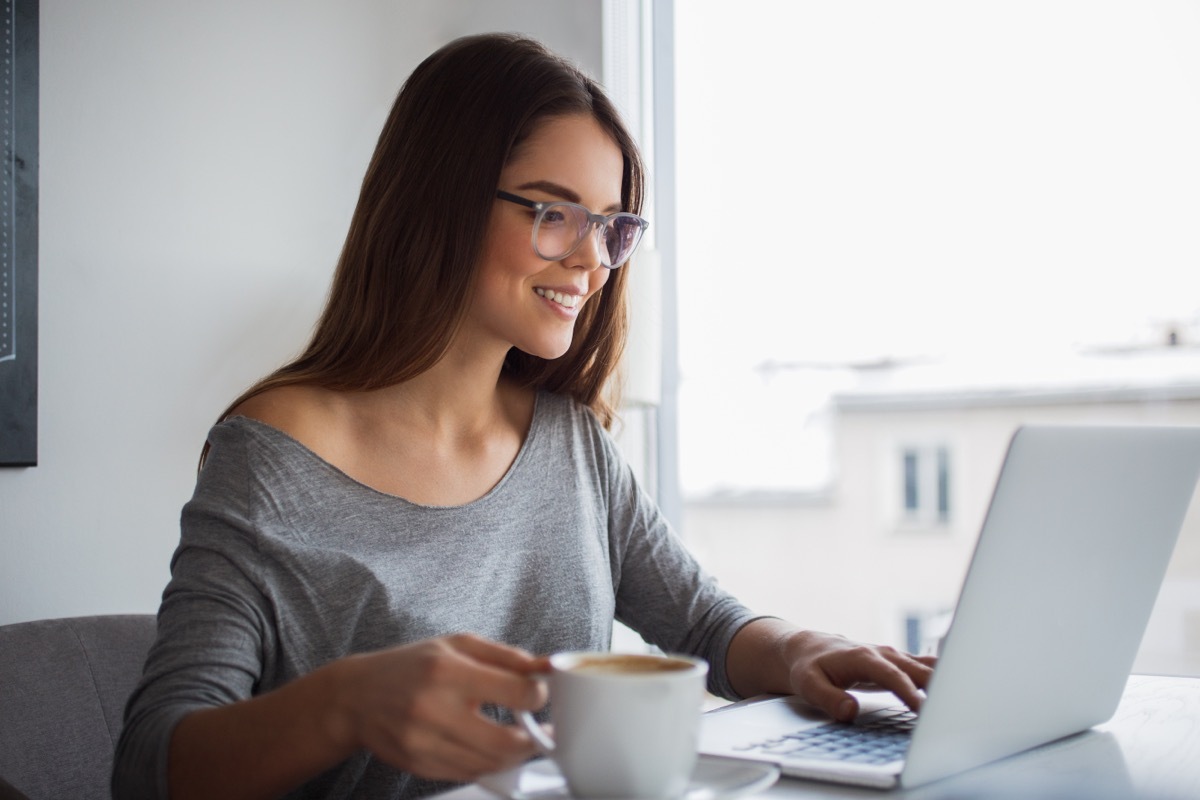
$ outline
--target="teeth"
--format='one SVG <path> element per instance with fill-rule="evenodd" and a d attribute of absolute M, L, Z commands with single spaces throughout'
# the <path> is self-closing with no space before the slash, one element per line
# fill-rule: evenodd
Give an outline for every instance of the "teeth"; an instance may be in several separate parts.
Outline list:
<path fill-rule="evenodd" d="M 541 288 L 534 289 L 538 295 L 553 301 L 568 308 L 575 308 L 580 301 L 580 297 L 576 295 L 564 294 L 558 292 L 548 291 Z"/>

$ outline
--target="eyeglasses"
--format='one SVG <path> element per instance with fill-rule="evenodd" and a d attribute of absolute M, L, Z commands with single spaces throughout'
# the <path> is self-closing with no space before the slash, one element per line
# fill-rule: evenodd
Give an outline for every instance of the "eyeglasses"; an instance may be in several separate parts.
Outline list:
<path fill-rule="evenodd" d="M 632 213 L 621 212 L 607 216 L 593 213 L 582 205 L 568 202 L 538 202 L 501 190 L 497 194 L 497 198 L 533 209 L 536 213 L 532 233 L 532 245 L 538 256 L 551 262 L 565 258 L 576 250 L 595 225 L 601 264 L 610 269 L 616 269 L 632 256 L 650 222 Z"/>

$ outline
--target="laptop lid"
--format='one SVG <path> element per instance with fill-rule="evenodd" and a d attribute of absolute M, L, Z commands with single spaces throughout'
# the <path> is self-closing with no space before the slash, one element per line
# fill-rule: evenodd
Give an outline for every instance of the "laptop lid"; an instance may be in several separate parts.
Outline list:
<path fill-rule="evenodd" d="M 1025 426 L 1013 434 L 927 697 L 898 779 L 902 785 L 915 787 L 1089 728 L 1111 717 L 1121 696 L 1200 473 L 1200 427 Z M 790 697 L 739 706 L 708 715 L 701 733 L 701 752 L 771 761 L 771 757 L 747 752 L 743 744 L 816 724 L 817 715 Z M 884 787 L 895 784 L 896 774 L 839 763 L 779 764 L 787 774 Z"/>
<path fill-rule="evenodd" d="M 1032 426 L 1020 428 L 1012 439 L 980 535 L 901 776 L 903 785 L 915 785 L 961 771 L 1083 730 L 1110 718 L 1119 701 L 1200 475 L 1200 428 Z"/>

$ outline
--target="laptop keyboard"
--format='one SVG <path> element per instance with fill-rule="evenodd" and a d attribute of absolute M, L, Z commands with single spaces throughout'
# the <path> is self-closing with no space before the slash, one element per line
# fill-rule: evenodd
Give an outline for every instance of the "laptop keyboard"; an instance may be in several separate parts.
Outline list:
<path fill-rule="evenodd" d="M 816 759 L 868 764 L 886 764 L 903 758 L 908 748 L 916 718 L 915 714 L 904 706 L 879 710 L 862 716 L 852 724 L 833 722 L 771 739 L 747 744 L 738 750 L 769 754 L 778 759 Z"/>

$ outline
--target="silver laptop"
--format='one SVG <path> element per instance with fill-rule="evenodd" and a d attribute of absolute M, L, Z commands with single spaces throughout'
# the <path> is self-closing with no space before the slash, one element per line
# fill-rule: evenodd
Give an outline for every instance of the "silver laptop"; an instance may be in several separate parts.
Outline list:
<path fill-rule="evenodd" d="M 1019 429 L 1011 440 L 925 703 L 918 718 L 865 708 L 854 726 L 833 724 L 791 697 L 739 704 L 704 715 L 700 745 L 701 753 L 775 763 L 785 775 L 884 788 L 921 785 L 1085 730 L 1110 718 L 1119 702 L 1200 473 L 1200 427 L 1086 427 L 1032 426 Z M 884 740 L 884 753 L 871 755 L 865 744 L 839 755 L 831 743 L 812 752 L 811 740 L 845 735 Z"/>

